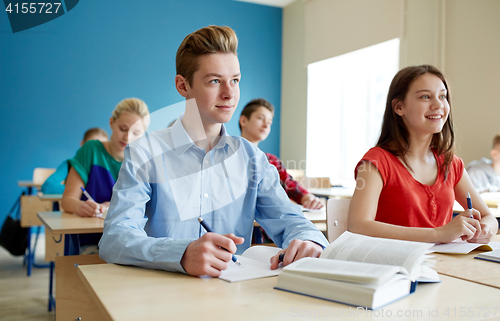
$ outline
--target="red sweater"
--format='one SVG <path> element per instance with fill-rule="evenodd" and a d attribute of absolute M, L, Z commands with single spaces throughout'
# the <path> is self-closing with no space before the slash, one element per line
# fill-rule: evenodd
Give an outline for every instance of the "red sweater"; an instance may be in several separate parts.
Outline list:
<path fill-rule="evenodd" d="M 276 156 L 269 153 L 265 153 L 270 163 L 276 167 L 278 171 L 280 179 L 281 184 L 285 190 L 289 198 L 299 204 L 303 204 L 301 202 L 302 197 L 309 192 L 296 181 L 292 179 L 292 175 L 288 174 L 280 159 Z"/>
<path fill-rule="evenodd" d="M 437 179 L 433 185 L 426 185 L 416 181 L 410 173 L 397 157 L 389 152 L 379 147 L 374 147 L 366 153 L 356 167 L 355 172 L 355 179 L 360 170 L 367 170 L 367 166 L 362 164 L 362 161 L 369 161 L 376 167 L 382 176 L 383 186 L 379 199 L 376 217 L 376 221 L 384 222 L 389 224 L 412 227 L 427 227 L 431 228 L 443 226 L 449 222 L 452 218 L 455 197 L 454 188 L 461 178 L 464 170 L 464 162 L 455 155 L 449 167 L 448 178 L 444 181 L 444 174 L 440 169 L 444 156 L 436 157 L 438 169 Z"/>

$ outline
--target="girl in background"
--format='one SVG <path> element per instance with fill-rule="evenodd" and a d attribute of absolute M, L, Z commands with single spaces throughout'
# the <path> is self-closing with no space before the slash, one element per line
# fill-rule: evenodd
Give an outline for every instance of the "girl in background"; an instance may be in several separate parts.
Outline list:
<path fill-rule="evenodd" d="M 62 200 L 62 206 L 66 212 L 75 213 L 81 216 L 89 217 L 104 213 L 107 209 L 112 193 L 112 189 L 117 179 L 126 146 L 144 134 L 145 126 L 149 112 L 145 102 L 136 98 L 129 98 L 120 102 L 114 110 L 110 119 L 110 125 L 112 132 L 110 141 L 103 142 L 96 140 L 88 141 L 79 149 L 74 158 L 69 160 L 70 168 Z M 82 186 L 89 193 L 93 200 L 88 199 L 82 195 Z"/>

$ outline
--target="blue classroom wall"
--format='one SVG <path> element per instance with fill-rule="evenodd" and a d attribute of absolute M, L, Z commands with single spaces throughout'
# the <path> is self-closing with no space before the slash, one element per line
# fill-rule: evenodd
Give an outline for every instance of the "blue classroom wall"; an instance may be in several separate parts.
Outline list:
<path fill-rule="evenodd" d="M 165 118 L 165 124 L 178 117 L 182 98 L 174 88 L 175 56 L 178 46 L 186 35 L 202 27 L 212 24 L 231 26 L 240 38 L 238 50 L 242 74 L 240 103 L 231 121 L 226 125 L 230 134 L 239 135 L 238 119 L 244 105 L 253 98 L 265 97 L 275 105 L 276 111 L 271 136 L 259 146 L 265 151 L 279 155 L 281 66 L 282 10 L 278 8 L 229 0 L 179 0 L 157 1 L 129 0 L 81 0 L 72 10 L 53 20 L 30 29 L 13 33 L 6 12 L 0 12 L 0 103 L 4 124 L 0 126 L 1 158 L 0 226 L 9 209 L 22 190 L 17 184 L 17 180 L 31 180 L 34 167 L 56 168 L 64 159 L 72 157 L 78 148 L 84 132 L 91 127 L 101 127 L 110 134 L 109 117 L 118 102 L 127 97 L 139 97 L 147 103 L 151 112 L 176 104 Z"/>

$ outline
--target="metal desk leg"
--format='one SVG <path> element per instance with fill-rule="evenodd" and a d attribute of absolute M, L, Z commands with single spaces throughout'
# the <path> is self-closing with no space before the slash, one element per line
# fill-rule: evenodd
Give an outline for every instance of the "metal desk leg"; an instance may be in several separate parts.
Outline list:
<path fill-rule="evenodd" d="M 37 264 L 35 258 L 36 248 L 38 240 L 42 226 L 38 226 L 34 245 L 32 251 L 32 266 L 36 267 L 37 268 L 49 268 L 49 264 Z"/>
<path fill-rule="evenodd" d="M 55 262 L 50 262 L 50 266 L 49 283 L 49 294 L 48 311 L 52 311 L 53 308 L 55 308 L 55 300 L 53 296 L 53 276 L 54 272 Z"/>
<path fill-rule="evenodd" d="M 31 276 L 32 266 L 32 262 L 33 258 L 31 246 L 32 227 L 29 227 L 28 236 L 28 253 L 26 258 L 27 268 L 27 276 Z"/>

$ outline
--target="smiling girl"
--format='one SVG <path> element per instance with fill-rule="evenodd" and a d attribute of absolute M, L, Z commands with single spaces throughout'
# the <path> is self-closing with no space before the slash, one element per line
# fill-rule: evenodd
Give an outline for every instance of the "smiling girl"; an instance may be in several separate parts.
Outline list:
<path fill-rule="evenodd" d="M 149 112 L 145 102 L 136 98 L 130 98 L 122 101 L 115 108 L 110 119 L 110 125 L 112 132 L 110 141 L 102 142 L 95 140 L 89 141 L 80 148 L 74 158 L 69 160 L 70 168 L 66 181 L 66 185 L 62 200 L 62 206 L 66 212 L 75 213 L 81 216 L 88 217 L 95 216 L 106 211 L 110 201 L 113 187 L 117 179 L 124 155 L 124 149 L 130 143 L 143 135 Z M 88 199 L 82 195 L 82 187 L 86 189 L 94 201 Z"/>
<path fill-rule="evenodd" d="M 460 238 L 469 242 L 488 243 L 491 237 L 497 233 L 498 224 L 486 205 L 473 186 L 461 159 L 454 155 L 454 136 L 449 92 L 447 83 L 442 73 L 433 66 L 424 65 L 404 68 L 396 74 L 390 85 L 381 132 L 377 145 L 366 153 L 355 168 L 356 187 L 349 210 L 348 231 L 372 236 L 433 243 L 445 243 Z M 454 199 L 458 201 L 463 207 L 467 208 L 466 196 L 469 191 L 474 209 L 464 211 L 452 219 Z"/>

